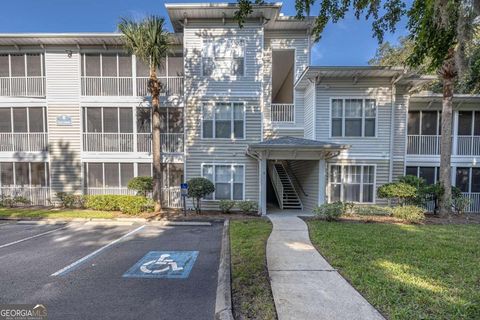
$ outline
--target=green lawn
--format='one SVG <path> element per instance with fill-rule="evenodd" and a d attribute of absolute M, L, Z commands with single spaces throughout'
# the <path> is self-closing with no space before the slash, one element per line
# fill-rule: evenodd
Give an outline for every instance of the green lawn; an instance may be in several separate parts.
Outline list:
<path fill-rule="evenodd" d="M 235 319 L 276 319 L 276 313 L 267 270 L 266 261 L 266 242 L 271 232 L 272 227 L 269 221 L 261 219 L 250 219 L 246 220 L 232 220 L 230 228 L 231 250 L 232 276 L 232 295 L 234 310 Z"/>
<path fill-rule="evenodd" d="M 391 319 L 480 319 L 480 225 L 404 225 L 348 223 L 330 223 L 319 221 L 308 221 L 311 240 L 332 265 L 336 268 L 378 309 Z"/>
<path fill-rule="evenodd" d="M 60 209 L 33 209 L 11 208 L 0 208 L 0 218 L 62 218 L 66 219 L 77 218 L 113 218 L 121 215 L 117 212 L 97 211 L 92 210 Z"/>

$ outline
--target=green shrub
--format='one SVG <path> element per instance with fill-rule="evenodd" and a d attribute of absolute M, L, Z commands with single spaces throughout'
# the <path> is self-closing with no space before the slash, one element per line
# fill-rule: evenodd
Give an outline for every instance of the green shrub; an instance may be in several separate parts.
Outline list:
<path fill-rule="evenodd" d="M 134 178 L 129 181 L 127 186 L 128 188 L 129 189 L 137 191 L 137 195 L 141 195 L 145 197 L 151 192 L 153 191 L 153 178 L 148 176 L 140 176 Z"/>
<path fill-rule="evenodd" d="M 471 203 L 471 201 L 469 198 L 462 196 L 457 196 L 456 198 L 454 195 L 451 201 L 451 205 L 453 210 L 456 214 L 461 215 L 465 213 Z"/>
<path fill-rule="evenodd" d="M 84 206 L 84 200 L 85 200 L 83 195 L 79 195 L 71 193 L 62 192 L 58 192 L 57 191 L 56 196 L 60 201 L 61 206 L 64 208 L 83 208 Z"/>
<path fill-rule="evenodd" d="M 201 213 L 200 200 L 215 191 L 215 187 L 211 181 L 205 178 L 201 177 L 191 178 L 188 182 L 188 191 L 187 196 L 194 199 L 193 201 L 196 213 Z"/>
<path fill-rule="evenodd" d="M 401 219 L 408 222 L 417 223 L 425 219 L 424 211 L 422 208 L 415 206 L 409 205 L 405 205 L 407 206 L 400 206 L 394 207 L 392 211 L 393 217 Z"/>
<path fill-rule="evenodd" d="M 152 200 L 142 196 L 122 195 L 90 195 L 85 197 L 85 207 L 89 209 L 107 211 L 120 211 L 126 214 L 138 214 L 147 211 L 151 211 L 153 207 L 153 202 Z"/>
<path fill-rule="evenodd" d="M 15 207 L 19 205 L 28 205 L 32 202 L 25 197 L 21 196 L 10 197 L 12 196 L 2 196 L 2 198 L 0 202 L 0 206 L 3 207 L 7 207 L 11 208 Z"/>
<path fill-rule="evenodd" d="M 220 210 L 224 213 L 230 213 L 230 210 L 235 206 L 236 202 L 232 200 L 220 200 L 219 202 L 219 206 Z"/>
<path fill-rule="evenodd" d="M 246 214 L 257 213 L 258 207 L 257 202 L 253 201 L 239 201 L 237 202 L 237 206 L 241 211 L 242 213 Z"/>
<path fill-rule="evenodd" d="M 345 212 L 346 208 L 344 203 L 340 201 L 336 201 L 338 202 L 330 203 L 326 203 L 316 207 L 313 209 L 313 213 L 318 216 L 318 217 L 327 221 L 331 221 L 338 220 Z"/>
<path fill-rule="evenodd" d="M 377 194 L 379 198 L 385 198 L 390 200 L 394 200 L 398 203 L 402 205 L 413 202 L 417 198 L 418 194 L 418 189 L 412 185 L 402 182 L 395 182 L 393 183 L 388 183 L 381 186 L 377 189 Z"/>
<path fill-rule="evenodd" d="M 391 208 L 387 206 L 369 205 L 364 205 L 366 206 L 355 206 L 355 212 L 357 215 L 366 216 L 391 216 L 392 214 L 392 208 Z"/>

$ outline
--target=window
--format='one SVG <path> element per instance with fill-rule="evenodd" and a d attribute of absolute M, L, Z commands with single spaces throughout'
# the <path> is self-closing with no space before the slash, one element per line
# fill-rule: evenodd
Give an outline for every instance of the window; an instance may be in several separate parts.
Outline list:
<path fill-rule="evenodd" d="M 133 113 L 132 108 L 124 107 L 116 108 L 118 107 L 87 107 L 83 109 L 84 115 L 84 122 L 83 131 L 91 133 L 133 133 Z"/>
<path fill-rule="evenodd" d="M 456 169 L 456 181 L 455 185 L 463 192 L 469 192 L 476 193 L 480 192 L 480 168 L 458 167 Z"/>
<path fill-rule="evenodd" d="M 457 132 L 459 136 L 480 136 L 480 112 L 476 111 L 458 111 L 458 127 Z"/>
<path fill-rule="evenodd" d="M 207 164 L 202 166 L 202 176 L 211 181 L 215 186 L 215 192 L 207 197 L 205 199 L 220 200 L 224 199 L 233 200 L 244 200 L 244 165 L 216 164 Z"/>
<path fill-rule="evenodd" d="M 12 108 L 0 108 L 0 132 L 32 133 L 45 132 L 47 131 L 45 108 L 43 107 L 16 107 Z"/>
<path fill-rule="evenodd" d="M 332 137 L 374 137 L 376 134 L 376 110 L 377 112 L 376 100 L 372 99 L 332 99 L 331 104 L 331 133 Z"/>
<path fill-rule="evenodd" d="M 81 70 L 82 76 L 93 77 L 132 77 L 132 57 L 128 55 L 113 53 L 93 53 L 91 54 L 82 54 L 81 65 L 82 63 Z"/>
<path fill-rule="evenodd" d="M 30 53 L 26 54 L 0 54 L 0 77 L 10 77 L 8 76 L 17 77 L 41 77 L 44 73 L 43 54 Z"/>
<path fill-rule="evenodd" d="M 222 103 L 208 104 L 204 104 L 202 114 L 202 137 L 205 138 L 230 139 L 244 139 L 245 135 L 244 131 L 245 119 L 245 107 L 243 103 Z"/>
<path fill-rule="evenodd" d="M 374 203 L 375 183 L 375 166 L 367 165 L 330 165 L 329 184 L 329 198 L 330 202 L 340 201 L 366 203 Z"/>
<path fill-rule="evenodd" d="M 202 76 L 223 76 L 227 75 L 234 76 L 245 76 L 245 66 L 244 41 L 235 39 L 204 39 L 202 51 Z"/>
<path fill-rule="evenodd" d="M 437 167 L 425 167 L 411 166 L 407 166 L 405 171 L 405 175 L 412 175 L 422 179 L 429 185 L 437 183 L 439 180 L 439 168 Z"/>
<path fill-rule="evenodd" d="M 0 165 L 0 183 L 2 187 L 17 186 L 47 187 L 49 183 L 48 178 L 49 174 L 48 169 L 48 163 L 44 162 L 2 162 Z"/>
<path fill-rule="evenodd" d="M 441 111 L 410 111 L 408 114 L 408 135 L 440 135 L 441 119 Z"/>

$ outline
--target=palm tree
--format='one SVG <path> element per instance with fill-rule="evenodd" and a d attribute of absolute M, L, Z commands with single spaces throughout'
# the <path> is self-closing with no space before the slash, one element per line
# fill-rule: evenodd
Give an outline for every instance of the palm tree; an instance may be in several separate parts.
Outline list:
<path fill-rule="evenodd" d="M 161 211 L 161 186 L 162 182 L 161 163 L 161 148 L 160 137 L 161 121 L 159 96 L 162 90 L 162 85 L 159 81 L 157 75 L 157 69 L 162 68 L 165 62 L 165 58 L 169 50 L 169 35 L 165 28 L 165 18 L 152 15 L 139 22 L 134 21 L 123 17 L 117 27 L 123 34 L 124 45 L 127 51 L 143 61 L 145 64 L 149 65 L 150 73 L 148 84 L 148 90 L 151 96 L 152 116 L 152 144 L 153 166 L 153 198 L 155 202 L 155 212 Z"/>

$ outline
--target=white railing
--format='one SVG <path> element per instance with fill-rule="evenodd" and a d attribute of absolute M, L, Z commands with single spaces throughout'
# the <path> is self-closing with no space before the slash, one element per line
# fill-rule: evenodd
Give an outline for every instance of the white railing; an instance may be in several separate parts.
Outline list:
<path fill-rule="evenodd" d="M 4 152 L 29 151 L 33 152 L 36 151 L 46 151 L 48 146 L 48 133 L 0 133 L 0 152 Z"/>
<path fill-rule="evenodd" d="M 268 169 L 272 184 L 278 200 L 280 209 L 283 209 L 283 196 L 284 192 L 283 189 L 283 185 L 276 169 L 274 165 L 270 165 L 269 164 Z"/>
<path fill-rule="evenodd" d="M 83 151 L 90 152 L 134 152 L 134 133 L 83 133 Z"/>
<path fill-rule="evenodd" d="M 133 96 L 133 77 L 102 77 L 82 76 L 82 96 Z"/>
<path fill-rule="evenodd" d="M 440 152 L 440 135 L 408 135 L 407 148 L 407 154 L 426 155 L 438 155 Z"/>
<path fill-rule="evenodd" d="M 39 76 L 26 76 L 22 77 L 0 77 L 0 96 L 29 96 L 38 97 L 45 96 L 45 77 Z"/>
<path fill-rule="evenodd" d="M 294 104 L 277 104 L 272 103 L 271 106 L 271 121 L 274 122 L 294 122 Z"/>
<path fill-rule="evenodd" d="M 161 82 L 163 86 L 161 94 L 163 96 L 179 96 L 183 95 L 183 76 L 170 76 L 166 77 L 158 77 L 159 81 Z M 148 88 L 148 83 L 149 77 L 136 77 L 137 96 L 145 96 L 149 95 Z"/>
<path fill-rule="evenodd" d="M 170 187 L 166 188 L 162 188 L 162 194 L 163 206 L 169 208 L 180 208 L 182 207 L 181 196 L 181 191 L 180 187 Z"/>
<path fill-rule="evenodd" d="M 135 133 L 83 133 L 83 151 L 88 152 L 142 152 L 151 153 L 152 138 L 150 133 L 140 133 L 136 134 L 137 143 L 135 149 Z M 183 153 L 184 147 L 184 133 L 162 133 L 160 138 L 161 150 L 164 153 Z M 0 133 L 0 142 L 2 142 Z M 2 150 L 0 145 L 0 152 Z"/>
<path fill-rule="evenodd" d="M 472 213 L 480 213 L 480 193 L 462 193 L 464 194 L 462 195 L 470 200 L 469 205 L 466 211 Z"/>
<path fill-rule="evenodd" d="M 24 197 L 30 201 L 29 205 L 37 205 L 44 206 L 49 205 L 50 191 L 50 187 L 26 186 L 9 186 L 7 187 L 0 187 L 0 190 L 2 199 L 6 197 L 12 197 L 10 198 L 19 197 Z"/>
<path fill-rule="evenodd" d="M 480 155 L 480 136 L 458 136 L 457 141 L 457 155 Z"/>
<path fill-rule="evenodd" d="M 136 195 L 136 191 L 129 189 L 126 187 L 104 187 L 106 188 L 98 187 L 87 187 L 85 191 L 85 194 L 90 195 Z"/>

